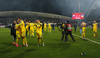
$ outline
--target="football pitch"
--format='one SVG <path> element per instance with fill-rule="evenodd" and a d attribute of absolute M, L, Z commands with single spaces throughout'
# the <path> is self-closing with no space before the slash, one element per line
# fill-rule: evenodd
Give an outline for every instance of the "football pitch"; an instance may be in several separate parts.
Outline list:
<path fill-rule="evenodd" d="M 68 42 L 65 42 L 60 40 L 62 35 L 61 32 L 62 31 L 60 31 L 56 28 L 54 32 L 53 29 L 51 33 L 48 33 L 46 30 L 43 34 L 43 36 L 44 42 L 46 46 L 43 47 L 41 44 L 41 46 L 37 46 L 38 44 L 38 40 L 35 35 L 35 37 L 26 36 L 26 39 L 27 37 L 29 47 L 16 47 L 16 46 L 12 44 L 13 38 L 10 34 L 10 29 L 8 28 L 0 28 L 0 58 L 99 58 L 100 56 L 100 44 L 95 43 L 88 40 L 84 39 L 78 36 L 80 36 L 81 36 L 79 30 L 79 29 L 78 27 L 76 34 L 73 30 L 73 34 L 78 35 L 76 36 L 74 36 L 74 37 L 76 41 L 77 42 L 73 42 L 71 38 L 70 37 L 69 35 L 68 40 L 69 38 Z M 86 28 L 86 38 L 87 38 L 93 41 L 98 42 L 100 43 L 100 31 L 98 28 L 98 37 L 93 37 L 93 33 L 91 28 Z M 19 45 L 22 45 L 22 39 L 19 40 Z M 86 55 L 80 55 L 80 53 L 86 53 Z M 36 36 L 36 33 L 35 34 Z"/>

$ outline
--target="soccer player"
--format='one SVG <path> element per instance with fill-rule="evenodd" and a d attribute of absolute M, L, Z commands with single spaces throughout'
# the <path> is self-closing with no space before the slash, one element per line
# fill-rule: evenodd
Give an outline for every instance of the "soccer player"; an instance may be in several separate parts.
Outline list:
<path fill-rule="evenodd" d="M 94 21 L 93 26 L 94 38 L 96 34 L 97 37 L 98 35 L 97 34 L 97 30 L 98 26 L 96 22 L 97 21 Z"/>
<path fill-rule="evenodd" d="M 21 36 L 23 40 L 23 45 L 24 47 L 26 43 L 26 47 L 28 47 L 27 40 L 25 36 L 26 28 L 25 30 L 25 25 L 23 19 L 22 21 L 20 17 L 19 19 L 18 19 L 20 23 L 19 23 L 21 30 Z"/>
<path fill-rule="evenodd" d="M 16 46 L 19 47 L 18 43 L 20 38 L 21 31 L 18 19 L 17 22 L 16 26 L 15 24 L 16 34 L 17 39 L 16 42 Z"/>
<path fill-rule="evenodd" d="M 33 36 L 34 38 L 34 23 L 30 23 L 30 36 Z"/>
<path fill-rule="evenodd" d="M 52 33 L 51 32 L 51 25 L 52 24 L 48 23 L 48 32 Z"/>
<path fill-rule="evenodd" d="M 26 35 L 29 35 L 29 24 L 30 23 L 26 22 Z"/>
<path fill-rule="evenodd" d="M 34 30 L 36 30 L 36 26 L 34 24 Z"/>
<path fill-rule="evenodd" d="M 44 24 L 44 29 L 46 32 L 46 28 L 47 24 L 45 22 Z"/>
<path fill-rule="evenodd" d="M 43 46 L 45 46 L 42 36 L 42 23 L 40 23 L 40 20 L 36 20 L 36 23 L 35 24 L 37 28 L 36 33 L 37 33 L 36 37 L 37 36 L 39 44 L 38 46 L 42 45 L 41 44 L 41 39 L 42 41 Z"/>
<path fill-rule="evenodd" d="M 83 21 L 81 25 L 82 27 L 82 37 L 85 37 L 85 35 L 86 23 L 84 22 Z"/>

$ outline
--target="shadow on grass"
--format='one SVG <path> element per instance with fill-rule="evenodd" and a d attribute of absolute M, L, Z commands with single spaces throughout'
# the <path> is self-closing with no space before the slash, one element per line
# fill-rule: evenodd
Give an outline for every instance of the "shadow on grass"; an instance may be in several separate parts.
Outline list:
<path fill-rule="evenodd" d="M 31 53 L 29 52 L 33 52 L 37 49 L 34 49 L 30 48 L 32 49 L 28 49 L 23 52 L 16 55 L 10 58 L 25 58 L 25 56 L 32 57 L 28 55 Z"/>
<path fill-rule="evenodd" d="M 55 50 L 62 51 L 68 49 L 70 47 L 71 43 L 67 42 L 69 43 L 62 42 L 58 42 L 60 43 L 46 43 L 46 45 L 49 45 L 48 48 L 53 51 L 57 51 Z"/>
<path fill-rule="evenodd" d="M 13 47 L 14 45 L 12 43 L 0 43 L 1 44 L 5 46 L 0 48 L 0 51 L 1 53 L 8 53 L 13 51 L 15 47 Z M 12 46 L 13 45 L 13 46 Z"/>
<path fill-rule="evenodd" d="M 96 37 L 94 38 L 100 40 L 100 37 Z"/>
<path fill-rule="evenodd" d="M 88 40 L 80 38 L 84 41 L 88 41 Z"/>
<path fill-rule="evenodd" d="M 14 51 L 14 49 L 15 51 L 17 47 L 13 47 L 11 43 L 2 43 L 0 44 L 4 45 L 4 47 L 0 47 L 0 53 L 1 57 L 5 56 L 5 55 L 10 53 Z"/>
<path fill-rule="evenodd" d="M 67 42 L 65 43 L 64 41 L 63 43 L 59 43 L 58 46 L 60 47 L 57 47 L 62 49 L 60 50 L 65 50 L 69 48 L 70 48 L 71 42 Z"/>

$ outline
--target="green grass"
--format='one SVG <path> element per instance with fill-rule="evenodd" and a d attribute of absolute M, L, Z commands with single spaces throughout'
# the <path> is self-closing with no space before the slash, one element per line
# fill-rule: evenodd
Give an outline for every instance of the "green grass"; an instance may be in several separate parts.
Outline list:
<path fill-rule="evenodd" d="M 0 28 L 0 58 L 99 58 L 100 56 L 100 45 L 89 41 L 83 39 L 75 36 L 74 37 L 76 41 L 77 42 L 73 42 L 71 38 L 69 37 L 68 36 L 69 40 L 68 42 L 64 42 L 60 40 L 62 35 L 61 36 L 61 32 L 57 30 L 57 27 L 55 31 L 52 31 L 52 33 L 48 33 L 47 31 L 43 33 L 43 38 L 46 46 L 45 47 L 41 46 L 36 46 L 38 45 L 38 41 L 36 37 L 33 38 L 33 37 L 26 36 L 26 39 L 27 37 L 29 47 L 17 47 L 12 44 L 13 39 L 11 38 L 13 38 L 10 34 L 10 30 L 7 28 Z M 99 42 L 100 42 L 100 39 L 99 38 L 95 38 L 93 37 L 93 33 L 91 29 L 92 28 L 87 28 L 86 31 L 86 38 Z M 76 34 L 73 30 L 73 33 L 80 36 L 79 29 L 77 29 L 77 33 Z M 87 54 L 83 56 L 82 56 L 79 54 L 83 52 Z M 21 46 L 22 42 L 22 39 L 20 39 L 19 43 Z M 100 33 L 99 34 L 100 30 L 98 30 L 98 36 Z"/>

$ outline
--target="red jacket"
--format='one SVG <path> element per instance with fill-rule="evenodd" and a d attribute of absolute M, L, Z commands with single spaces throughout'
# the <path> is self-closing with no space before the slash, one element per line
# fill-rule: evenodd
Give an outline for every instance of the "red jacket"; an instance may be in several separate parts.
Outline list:
<path fill-rule="evenodd" d="M 67 31 L 72 31 L 72 24 L 68 24 L 67 22 L 66 26 L 67 24 Z"/>

